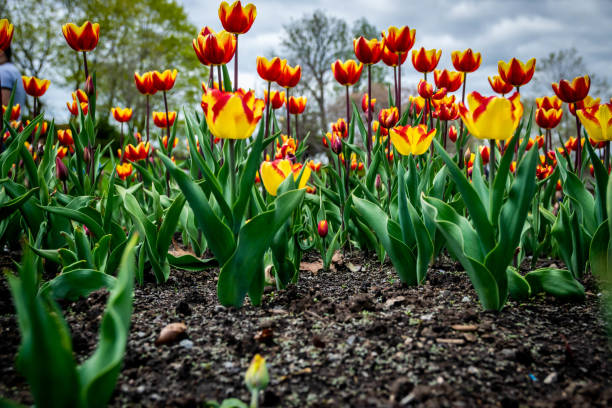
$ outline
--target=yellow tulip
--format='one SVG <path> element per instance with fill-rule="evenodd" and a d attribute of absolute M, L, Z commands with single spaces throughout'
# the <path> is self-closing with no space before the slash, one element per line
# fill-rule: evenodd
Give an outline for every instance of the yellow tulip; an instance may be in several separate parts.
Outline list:
<path fill-rule="evenodd" d="M 257 124 L 262 117 L 265 104 L 263 100 L 254 97 L 254 91 L 246 91 L 239 89 L 235 92 L 225 92 L 210 88 L 202 97 L 202 107 L 206 121 L 211 132 L 216 138 L 225 139 L 245 139 L 251 136 Z"/>
<path fill-rule="evenodd" d="M 585 128 L 590 138 L 598 142 L 608 141 L 612 140 L 612 103 L 593 106 L 593 107 L 582 109 L 577 111 L 578 117 Z"/>
<path fill-rule="evenodd" d="M 469 111 L 462 102 L 459 106 L 459 113 L 469 132 L 476 138 L 483 139 L 507 140 L 512 137 L 518 125 L 523 113 L 523 107 L 518 93 L 514 93 L 510 98 L 498 97 L 497 96 L 485 97 L 477 92 L 473 92 L 468 95 L 468 103 Z"/>
<path fill-rule="evenodd" d="M 277 190 L 284 180 L 292 174 L 300 189 L 305 187 L 311 173 L 311 169 L 307 166 L 304 170 L 301 178 L 298 183 L 298 178 L 303 164 L 298 164 L 292 165 L 290 161 L 286 159 L 279 159 L 272 161 L 266 161 L 262 162 L 260 169 L 262 180 L 265 188 L 268 193 L 273 196 L 277 196 Z"/>
<path fill-rule="evenodd" d="M 250 391 L 258 390 L 257 391 L 265 389 L 269 382 L 269 376 L 265 361 L 265 358 L 258 354 L 256 354 L 253 359 L 250 365 L 245 374 L 245 382 Z"/>
<path fill-rule="evenodd" d="M 425 153 L 429 147 L 436 133 L 436 128 L 428 132 L 426 125 L 422 124 L 414 127 L 408 125 L 391 128 L 389 132 L 391 139 L 391 141 L 400 154 L 405 156 L 411 154 L 416 155 L 420 155 Z"/>

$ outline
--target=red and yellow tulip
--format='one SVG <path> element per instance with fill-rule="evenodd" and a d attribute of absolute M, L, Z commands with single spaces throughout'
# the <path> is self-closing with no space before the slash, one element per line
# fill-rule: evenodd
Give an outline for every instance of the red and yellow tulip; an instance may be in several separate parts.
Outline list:
<path fill-rule="evenodd" d="M 275 91 L 277 90 L 271 90 L 269 96 L 267 90 L 264 90 L 264 100 L 267 105 L 269 98 L 271 106 L 270 107 L 275 110 L 280 108 L 284 105 L 286 101 L 286 97 L 285 92 Z"/>
<path fill-rule="evenodd" d="M 432 85 L 426 81 L 421 79 L 418 84 L 417 89 L 420 96 L 425 99 L 434 99 L 438 100 L 444 98 L 446 95 L 446 89 L 444 88 L 435 91 Z"/>
<path fill-rule="evenodd" d="M 388 34 L 384 30 L 382 34 L 385 44 L 389 51 L 395 54 L 402 53 L 406 53 L 414 46 L 416 30 L 406 26 L 399 28 L 394 26 L 388 27 Z"/>
<path fill-rule="evenodd" d="M 158 91 L 168 91 L 173 88 L 177 75 L 177 69 L 172 70 L 172 71 L 168 69 L 160 73 L 159 71 L 153 71 L 151 75 L 154 88 Z"/>
<path fill-rule="evenodd" d="M 543 109 L 547 110 L 552 109 L 561 109 L 562 107 L 562 101 L 556 96 L 544 96 L 546 97 L 536 98 L 536 108 L 539 109 Z"/>
<path fill-rule="evenodd" d="M 354 52 L 358 60 L 364 64 L 369 65 L 375 64 L 379 62 L 382 58 L 383 46 L 382 42 L 376 38 L 368 40 L 361 36 L 358 38 L 353 40 Z"/>
<path fill-rule="evenodd" d="M 389 130 L 391 141 L 393 145 L 401 155 L 420 155 L 425 153 L 428 149 L 436 133 L 436 128 L 428 132 L 426 125 L 411 126 L 407 125 L 405 126 L 398 126 Z"/>
<path fill-rule="evenodd" d="M 61 145 L 66 146 L 70 146 L 74 144 L 72 133 L 70 129 L 59 129 L 57 132 L 58 141 L 59 141 Z"/>
<path fill-rule="evenodd" d="M 6 19 L 0 19 L 0 50 L 6 50 L 10 46 L 12 39 L 14 30 L 14 26 Z"/>
<path fill-rule="evenodd" d="M 292 114 L 296 115 L 301 114 L 304 112 L 306 106 L 307 100 L 306 96 L 298 97 L 290 96 L 288 101 L 288 105 L 289 113 Z"/>
<path fill-rule="evenodd" d="M 9 115 L 9 121 L 15 121 L 20 117 L 21 113 L 21 109 L 19 104 L 16 104 L 11 107 L 10 117 Z M 5 113 L 8 108 L 4 105 L 2 105 L 2 115 L 3 117 Z"/>
<path fill-rule="evenodd" d="M 473 49 L 469 48 L 461 52 L 457 50 L 451 53 L 451 58 L 454 68 L 458 71 L 464 73 L 470 73 L 476 71 L 480 66 L 482 62 L 482 57 L 480 52 L 473 53 Z"/>
<path fill-rule="evenodd" d="M 349 59 L 344 62 L 337 60 L 331 64 L 332 71 L 334 76 L 336 80 L 340 85 L 347 86 L 351 86 L 358 82 L 360 78 L 361 74 L 363 70 L 363 66 L 362 62 L 358 63 L 353 59 Z"/>
<path fill-rule="evenodd" d="M 121 180 L 124 180 L 132 174 L 133 168 L 131 163 L 127 163 L 119 164 L 116 167 L 117 174 Z"/>
<path fill-rule="evenodd" d="M 62 26 L 62 32 L 69 46 L 77 52 L 86 51 L 91 51 L 96 48 L 99 38 L 100 27 L 98 23 L 91 23 L 90 21 L 86 21 L 82 26 L 78 26 L 72 23 L 68 23 Z"/>
<path fill-rule="evenodd" d="M 263 57 L 257 56 L 257 71 L 260 77 L 265 81 L 269 82 L 273 82 L 278 79 L 282 72 L 283 65 L 281 60 L 279 57 L 275 57 L 270 60 Z"/>
<path fill-rule="evenodd" d="M 150 149 L 150 143 L 140 142 L 137 146 L 133 146 L 131 143 L 126 146 L 124 158 L 129 161 L 134 161 L 145 160 L 148 156 Z M 118 154 L 121 158 L 121 150 L 119 149 Z"/>
<path fill-rule="evenodd" d="M 369 102 L 368 98 L 369 98 L 367 93 L 365 93 L 362 98 L 362 100 L 361 104 L 363 112 L 367 114 L 368 110 L 370 107 L 371 108 L 373 112 L 375 108 L 376 98 L 372 98 Z M 369 104 L 369 108 L 368 107 Z"/>
<path fill-rule="evenodd" d="M 218 15 L 225 30 L 234 34 L 243 34 L 249 31 L 256 17 L 257 13 L 255 5 L 249 3 L 243 8 L 240 1 L 236 1 L 231 5 L 224 1 L 221 4 L 218 11 Z"/>
<path fill-rule="evenodd" d="M 578 102 L 568 104 L 569 110 L 572 115 L 576 116 L 576 112 L 577 110 L 581 110 L 586 108 L 590 108 L 600 104 L 601 100 L 601 98 L 594 98 L 589 95 L 587 95 L 584 99 Z"/>
<path fill-rule="evenodd" d="M 396 53 L 391 52 L 385 44 L 383 39 L 383 47 L 382 60 L 385 65 L 392 67 L 396 67 L 401 64 L 403 65 L 407 58 L 408 54 L 407 52 L 401 54 L 401 60 Z"/>
<path fill-rule="evenodd" d="M 303 171 L 302 176 L 298 183 L 298 178 L 302 168 L 301 164 L 292 165 L 290 160 L 285 159 L 279 159 L 272 161 L 265 161 L 261 163 L 260 170 L 263 183 L 266 190 L 271 196 L 276 196 L 278 188 L 286 178 L 292 175 L 297 183 L 300 189 L 305 187 L 307 182 L 310 177 L 311 171 L 310 167 L 306 166 Z"/>
<path fill-rule="evenodd" d="M 211 132 L 215 137 L 223 139 L 245 139 L 251 136 L 257 124 L 262 117 L 265 104 L 263 100 L 254 97 L 254 91 L 246 91 L 239 89 L 235 92 L 225 92 L 215 89 L 209 89 L 202 97 L 202 106 L 207 124 Z"/>
<path fill-rule="evenodd" d="M 390 107 L 392 108 L 383 109 L 379 112 L 378 116 L 378 120 L 381 126 L 387 129 L 391 128 L 396 125 L 399 120 L 399 115 L 397 107 Z"/>
<path fill-rule="evenodd" d="M 29 95 L 33 97 L 37 97 L 38 98 L 44 95 L 50 85 L 50 81 L 47 79 L 43 80 L 33 77 L 22 76 L 22 80 L 25 92 Z"/>
<path fill-rule="evenodd" d="M 286 60 L 282 60 L 282 66 L 281 73 L 276 81 L 278 85 L 284 88 L 292 88 L 296 86 L 299 82 L 301 78 L 301 66 L 299 65 L 292 67 L 286 63 Z"/>
<path fill-rule="evenodd" d="M 170 111 L 166 117 L 166 112 L 153 112 L 153 121 L 156 126 L 162 129 L 173 126 L 177 115 L 176 111 Z"/>
<path fill-rule="evenodd" d="M 500 76 L 497 75 L 492 77 L 488 77 L 488 80 L 491 87 L 494 92 L 504 95 L 511 92 L 514 88 L 514 86 L 510 84 L 505 82 Z"/>
<path fill-rule="evenodd" d="M 166 136 L 165 135 L 162 139 L 162 143 L 165 149 L 168 149 L 168 137 Z M 178 144 L 178 138 L 175 137 L 174 140 L 172 147 L 175 148 Z"/>
<path fill-rule="evenodd" d="M 236 49 L 236 37 L 227 31 L 222 31 L 218 33 L 210 33 L 205 36 L 200 35 L 192 41 L 192 45 L 197 56 L 200 62 L 205 65 L 220 65 L 227 64 L 234 56 Z"/>
<path fill-rule="evenodd" d="M 550 109 L 540 108 L 536 110 L 535 120 L 537 124 L 540 128 L 546 129 L 550 129 L 554 128 L 559 125 L 562 118 L 563 111 L 560 109 L 556 109 L 552 108 Z"/>
<path fill-rule="evenodd" d="M 468 95 L 468 103 L 469 109 L 462 103 L 459 104 L 459 112 L 462 119 L 470 133 L 476 138 L 483 139 L 508 140 L 514 133 L 518 125 L 523 113 L 523 107 L 520 101 L 520 96 L 517 92 L 509 98 L 497 97 L 496 96 L 486 97 L 477 92 L 473 92 Z"/>
<path fill-rule="evenodd" d="M 434 49 L 429 50 L 425 50 L 423 46 L 418 50 L 412 50 L 412 63 L 414 67 L 417 71 L 422 73 L 426 73 L 434 71 L 438 63 L 441 56 L 442 51 Z"/>
<path fill-rule="evenodd" d="M 328 225 L 327 220 L 320 220 L 317 226 L 317 230 L 319 235 L 321 238 L 325 238 L 328 234 Z"/>
<path fill-rule="evenodd" d="M 434 81 L 438 89 L 445 88 L 449 92 L 454 92 L 458 90 L 461 86 L 463 82 L 463 76 L 461 72 L 445 70 L 434 70 Z"/>
<path fill-rule="evenodd" d="M 127 108 L 113 107 L 112 109 L 111 107 L 111 112 L 115 120 L 121 123 L 127 122 L 132 119 L 133 111 L 131 108 Z"/>
<path fill-rule="evenodd" d="M 582 109 L 577 112 L 579 118 L 590 138 L 598 142 L 607 141 L 612 140 L 612 103 L 602 104 L 593 107 Z"/>
<path fill-rule="evenodd" d="M 508 63 L 501 61 L 498 62 L 498 71 L 501 79 L 505 82 L 515 87 L 520 87 L 525 85 L 530 82 L 535 72 L 536 64 L 536 60 L 534 57 L 525 63 L 513 57 Z"/>
<path fill-rule="evenodd" d="M 153 81 L 153 72 L 144 72 L 141 77 L 136 71 L 134 74 L 134 78 L 136 86 L 139 92 L 145 95 L 154 95 L 157 91 Z"/>
<path fill-rule="evenodd" d="M 562 80 L 558 83 L 553 83 L 552 88 L 558 98 L 567 103 L 575 103 L 581 101 L 586 98 L 589 92 L 591 82 L 589 76 L 587 75 L 581 77 L 575 77 L 571 83 L 566 80 Z"/>

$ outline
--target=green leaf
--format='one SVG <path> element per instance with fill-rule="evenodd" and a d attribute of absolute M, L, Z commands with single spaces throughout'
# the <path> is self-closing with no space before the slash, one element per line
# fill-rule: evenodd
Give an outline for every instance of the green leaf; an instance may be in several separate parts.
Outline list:
<path fill-rule="evenodd" d="M 12 215 L 14 211 L 18 210 L 31 196 L 39 190 L 37 187 L 28 191 L 24 194 L 10 200 L 1 204 L 0 205 L 0 221 L 5 219 Z"/>
<path fill-rule="evenodd" d="M 98 271 L 90 269 L 77 269 L 66 273 L 63 273 L 42 285 L 39 291 L 39 296 L 50 296 L 54 299 L 65 299 L 73 301 L 81 297 L 85 297 L 94 291 L 104 287 L 111 289 L 114 285 L 116 281 L 114 277 Z"/>
<path fill-rule="evenodd" d="M 185 254 L 180 256 L 175 256 L 169 252 L 167 255 L 169 264 L 175 268 L 185 270 L 197 272 L 208 269 L 218 266 L 218 263 L 216 259 L 202 259 L 198 258 L 193 255 L 189 254 Z"/>
<path fill-rule="evenodd" d="M 584 287 L 579 282 L 573 278 L 572 274 L 568 270 L 564 270 L 551 268 L 542 268 L 529 273 L 524 277 L 530 285 L 532 290 L 532 294 L 544 292 L 561 299 L 572 300 L 580 300 L 584 299 L 585 295 Z"/>
<path fill-rule="evenodd" d="M 274 209 L 261 213 L 253 218 L 241 228 L 238 238 L 236 249 L 230 258 L 222 267 L 218 282 L 218 297 L 222 305 L 240 307 L 246 294 L 250 287 L 258 268 L 253 266 L 258 264 L 263 257 L 264 252 L 269 248 L 273 238 L 277 231 L 286 221 L 293 211 L 302 201 L 306 190 L 292 190 L 276 197 Z"/>
<path fill-rule="evenodd" d="M 157 241 L 157 252 L 161 259 L 165 259 L 167 253 L 178 224 L 181 211 L 186 200 L 184 194 L 179 194 L 174 200 L 166 212 L 162 223 L 159 229 Z"/>
<path fill-rule="evenodd" d="M 610 233 L 608 225 L 609 220 L 605 220 L 598 228 L 592 239 L 590 246 L 589 257 L 592 274 L 605 282 L 612 283 L 612 251 L 610 247 Z"/>
<path fill-rule="evenodd" d="M 105 235 L 104 230 L 101 225 L 88 215 L 81 210 L 75 210 L 68 208 L 64 207 L 48 206 L 40 206 L 45 210 L 68 218 L 78 223 L 83 224 L 91 231 L 96 239 L 98 239 Z"/>
<path fill-rule="evenodd" d="M 598 226 L 595 216 L 595 203 L 593 197 L 579 178 L 574 173 L 567 170 L 567 166 L 560 156 L 558 156 L 558 167 L 560 171 L 562 179 L 563 191 L 572 201 L 576 206 L 580 219 L 580 224 L 583 225 L 588 234 L 592 236 L 595 232 Z"/>
<path fill-rule="evenodd" d="M 529 298 L 531 294 L 531 288 L 529 284 L 525 278 L 517 272 L 517 270 L 513 267 L 508 267 L 506 271 L 508 282 L 509 295 L 514 299 L 521 300 Z"/>
<path fill-rule="evenodd" d="M 110 399 L 119 375 L 128 337 L 132 307 L 134 277 L 136 267 L 134 253 L 134 248 L 138 238 L 134 236 L 127 245 L 123 254 L 119 271 L 116 282 L 110 294 L 100 327 L 99 342 L 94 354 L 81 365 L 78 369 L 80 388 L 80 399 L 83 405 L 89 407 L 104 407 Z"/>
<path fill-rule="evenodd" d="M 600 221 L 608 219 L 606 204 L 606 190 L 609 176 L 608 172 L 594 150 L 589 141 L 586 141 L 585 145 L 589 153 L 594 170 L 598 201 L 598 209 L 600 216 Z"/>

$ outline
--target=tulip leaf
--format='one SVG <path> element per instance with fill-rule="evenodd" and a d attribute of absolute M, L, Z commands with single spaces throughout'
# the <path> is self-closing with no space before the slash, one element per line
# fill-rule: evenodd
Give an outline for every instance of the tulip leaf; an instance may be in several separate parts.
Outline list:
<path fill-rule="evenodd" d="M 84 213 L 86 207 L 80 210 L 76 210 L 65 207 L 51 206 L 41 206 L 44 210 L 63 216 L 72 220 L 78 223 L 83 224 L 90 230 L 94 237 L 98 239 L 105 235 L 104 229 L 102 227 L 97 221 L 88 214 Z"/>
<path fill-rule="evenodd" d="M 601 280 L 605 282 L 612 283 L 612 250 L 610 247 L 610 234 L 608 224 L 609 220 L 605 220 L 598 228 L 590 244 L 589 257 L 592 273 Z"/>
<path fill-rule="evenodd" d="M 114 285 L 116 281 L 115 277 L 106 274 L 92 269 L 76 269 L 69 272 L 63 273 L 42 285 L 39 291 L 39 296 L 44 296 L 49 295 L 55 299 L 65 299 L 73 301 L 79 298 L 88 296 L 90 293 L 103 287 L 111 289 Z"/>
<path fill-rule="evenodd" d="M 222 266 L 218 282 L 218 297 L 222 305 L 240 307 L 246 294 L 250 287 L 255 275 L 259 270 L 255 265 L 262 259 L 265 251 L 269 248 L 276 233 L 302 201 L 306 190 L 291 190 L 276 197 L 274 208 L 260 214 L 249 220 L 240 230 L 238 237 L 236 249 L 226 263 Z"/>
<path fill-rule="evenodd" d="M 34 188 L 29 190 L 25 193 L 21 195 L 6 202 L 0 204 L 0 221 L 5 219 L 12 215 L 14 211 L 18 210 L 31 196 L 39 190 L 38 188 Z"/>
<path fill-rule="evenodd" d="M 502 157 L 494 179 L 490 199 L 490 213 L 491 221 L 495 227 L 504 224 L 499 224 L 499 217 L 502 206 L 504 202 L 504 194 L 506 189 L 509 172 L 513 157 L 514 148 L 518 142 L 518 136 L 514 136 L 506 147 L 505 153 Z M 535 167 L 534 170 L 529 176 L 532 180 L 535 173 Z M 537 151 L 537 149 L 533 149 L 532 150 Z"/>
<path fill-rule="evenodd" d="M 353 196 L 353 204 L 356 212 L 374 232 L 389 256 L 399 276 L 401 281 L 409 285 L 418 285 L 418 280 L 416 266 L 417 262 L 409 247 L 405 245 L 401 238 L 402 235 L 400 226 L 389 218 L 385 212 L 377 205 L 365 200 Z"/>
<path fill-rule="evenodd" d="M 513 299 L 520 300 L 529 298 L 531 294 L 531 288 L 529 284 L 525 278 L 521 275 L 518 272 L 514 267 L 508 267 L 506 270 L 506 274 L 508 282 L 508 288 L 509 294 Z"/>
<path fill-rule="evenodd" d="M 580 223 L 585 229 L 587 233 L 591 236 L 594 234 L 598 226 L 595 216 L 595 207 L 594 198 L 581 181 L 574 173 L 567 170 L 567 166 L 559 157 L 557 161 L 563 181 L 562 185 L 564 194 L 568 196 L 576 206 L 580 219 Z"/>
<path fill-rule="evenodd" d="M 174 200 L 164 215 L 162 224 L 159 229 L 157 240 L 157 252 L 162 260 L 166 255 L 178 223 L 183 206 L 186 200 L 184 194 L 179 194 Z"/>
<path fill-rule="evenodd" d="M 561 299 L 572 300 L 580 300 L 584 299 L 585 295 L 584 287 L 576 280 L 568 270 L 549 268 L 542 268 L 528 273 L 524 276 L 531 287 L 533 294 L 544 292 Z"/>
<path fill-rule="evenodd" d="M 193 211 L 197 222 L 208 242 L 208 246 L 215 256 L 219 263 L 223 265 L 231 258 L 236 246 L 233 234 L 230 228 L 220 220 L 211 207 L 206 196 L 200 187 L 182 170 L 177 167 L 169 158 L 162 154 L 158 154 L 166 167 L 181 189 Z"/>
<path fill-rule="evenodd" d="M 474 225 L 480 236 L 482 244 L 487 251 L 491 250 L 496 242 L 495 237 L 495 232 L 489 220 L 486 209 L 487 206 L 481 200 L 473 186 L 467 179 L 463 172 L 452 159 L 441 145 L 436 140 L 432 140 L 436 149 L 445 163 L 449 173 L 461 195 L 471 217 Z"/>
<path fill-rule="evenodd" d="M 180 269 L 197 272 L 218 266 L 218 262 L 214 259 L 201 259 L 191 254 L 186 254 L 178 256 L 173 255 L 171 252 L 167 254 L 169 264 L 174 267 Z"/>
<path fill-rule="evenodd" d="M 598 203 L 598 211 L 600 218 L 599 217 L 600 222 L 607 219 L 606 196 L 606 192 L 609 175 L 600 159 L 589 142 L 588 141 L 585 145 L 589 153 L 593 166 L 596 184 Z"/>

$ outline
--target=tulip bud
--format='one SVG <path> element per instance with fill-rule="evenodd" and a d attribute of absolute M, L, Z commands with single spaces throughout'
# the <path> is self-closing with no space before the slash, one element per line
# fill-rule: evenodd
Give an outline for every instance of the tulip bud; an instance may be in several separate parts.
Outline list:
<path fill-rule="evenodd" d="M 89 96 L 94 94 L 94 87 L 93 80 L 91 75 L 90 74 L 87 78 L 84 89 L 85 93 Z"/>
<path fill-rule="evenodd" d="M 471 157 L 471 152 L 469 147 L 467 147 L 464 155 L 464 159 L 465 163 L 468 163 Z"/>
<path fill-rule="evenodd" d="M 326 220 L 321 220 L 318 224 L 318 233 L 321 238 L 325 238 L 327 236 L 328 232 L 328 224 Z"/>
<path fill-rule="evenodd" d="M 375 179 L 375 186 L 376 190 L 380 191 L 382 188 L 382 180 L 380 174 L 377 174 L 376 178 Z"/>
<path fill-rule="evenodd" d="M 66 181 L 68 178 L 68 170 L 66 166 L 63 162 L 59 157 L 56 157 L 55 161 L 56 165 L 56 174 L 57 178 L 61 181 Z"/>
<path fill-rule="evenodd" d="M 91 154 L 90 149 L 89 147 L 85 147 L 83 151 L 83 158 L 85 162 L 85 163 L 89 163 L 89 162 L 91 158 Z"/>
<path fill-rule="evenodd" d="M 334 153 L 336 154 L 340 154 L 342 150 L 342 143 L 340 137 L 339 137 L 335 135 L 333 136 L 332 137 L 331 144 L 331 148 Z"/>
<path fill-rule="evenodd" d="M 456 127 L 453 125 L 451 126 L 450 127 L 448 133 L 449 139 L 454 143 L 456 142 L 458 135 Z"/>
<path fill-rule="evenodd" d="M 253 359 L 249 367 L 246 372 L 245 377 L 245 381 L 247 388 L 251 391 L 257 391 L 262 390 L 266 388 L 269 382 L 269 376 L 267 368 L 265 363 L 265 359 L 260 355 L 256 354 Z"/>

